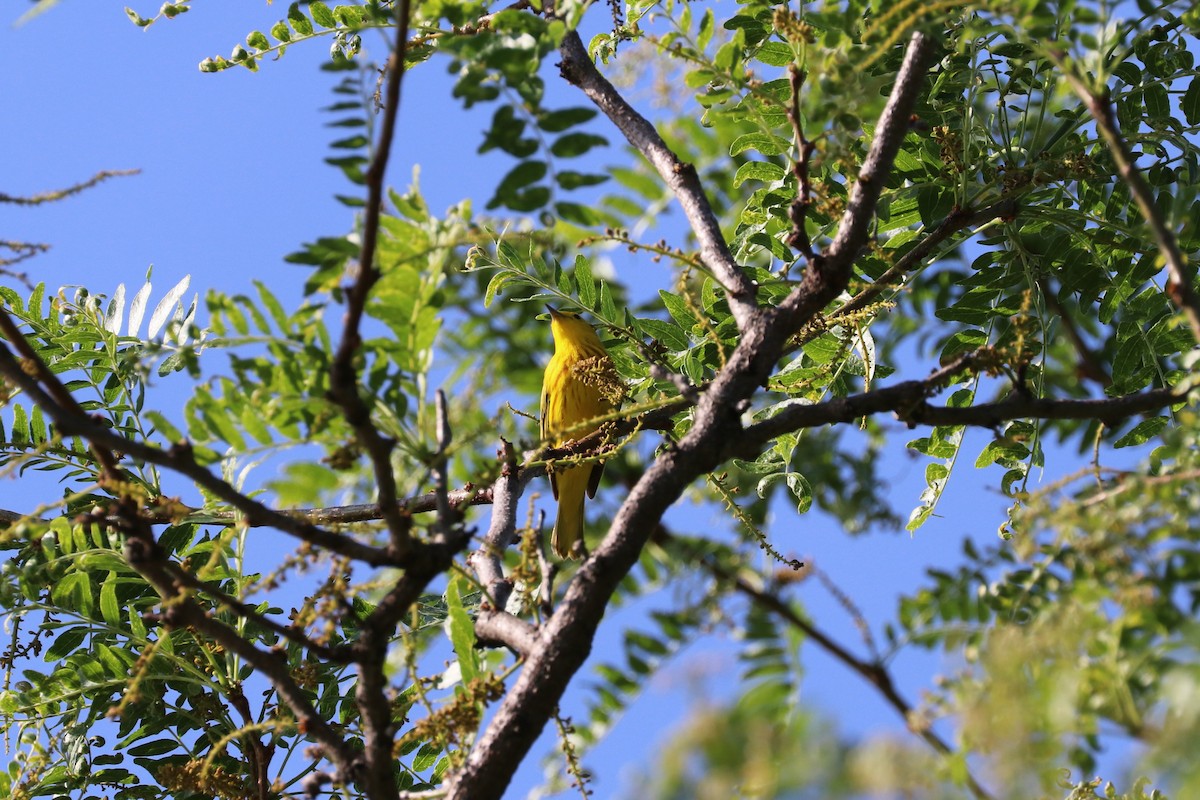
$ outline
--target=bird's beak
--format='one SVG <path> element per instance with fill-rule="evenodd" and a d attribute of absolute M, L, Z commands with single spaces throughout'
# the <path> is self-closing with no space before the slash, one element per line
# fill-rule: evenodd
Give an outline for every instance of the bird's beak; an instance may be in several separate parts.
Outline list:
<path fill-rule="evenodd" d="M 551 304 L 546 304 L 545 307 L 550 314 L 551 318 L 555 318 L 560 315 L 557 309 L 550 305 Z"/>

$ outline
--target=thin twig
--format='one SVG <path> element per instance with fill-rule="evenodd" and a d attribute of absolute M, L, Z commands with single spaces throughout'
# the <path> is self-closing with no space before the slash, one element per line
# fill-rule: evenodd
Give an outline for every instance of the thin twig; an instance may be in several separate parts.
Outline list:
<path fill-rule="evenodd" d="M 435 503 L 437 514 L 438 529 L 443 534 L 448 533 L 455 523 L 455 513 L 449 499 L 448 476 L 448 452 L 452 440 L 452 436 L 445 392 L 439 388 L 435 395 L 437 450 L 435 454 L 433 469 Z"/>
<path fill-rule="evenodd" d="M 389 75 L 383 107 L 383 117 L 375 152 L 365 176 L 367 193 L 357 277 L 346 293 L 346 312 L 341 339 L 330 368 L 330 396 L 341 408 L 344 416 L 371 460 L 376 484 L 379 507 L 391 538 L 391 545 L 395 555 L 404 559 L 412 545 L 410 518 L 397 508 L 397 488 L 391 458 L 394 441 L 380 433 L 373 422 L 369 406 L 361 395 L 354 361 L 362 342 L 360 327 L 370 292 L 383 275 L 375 260 L 384 200 L 384 181 L 394 137 L 407 51 L 410 5 L 409 0 L 400 0 L 396 6 L 396 46 L 388 61 Z"/>
<path fill-rule="evenodd" d="M 920 33 L 914 33 L 886 104 L 875 130 L 874 138 L 852 188 L 835 237 L 824 253 L 812 261 L 800 284 L 780 305 L 778 311 L 792 332 L 796 331 L 842 292 L 850 282 L 853 263 L 866 243 L 878 201 L 902 142 L 909 129 L 911 110 L 922 85 L 933 46 L 932 39 Z"/>
<path fill-rule="evenodd" d="M 241 519 L 239 512 L 217 510 L 189 506 L 172 501 L 169 505 L 148 507 L 141 510 L 141 517 L 152 524 L 173 523 L 184 521 L 199 524 L 232 524 L 236 522 L 251 527 L 260 527 L 270 524 L 259 520 Z M 383 518 L 378 502 L 337 506 L 287 509 L 278 512 L 312 524 L 341 525 L 377 521 Z M 469 484 L 461 489 L 451 490 L 446 493 L 446 499 L 450 506 L 457 508 L 491 503 L 491 487 L 477 488 Z M 401 512 L 408 514 L 426 513 L 437 510 L 438 495 L 435 490 L 398 501 L 397 506 Z M 7 521 L 0 510 L 0 523 Z"/>
<path fill-rule="evenodd" d="M 711 559 L 706 558 L 702 562 L 715 576 L 732 584 L 735 589 L 763 608 L 773 613 L 802 632 L 812 641 L 844 665 L 873 685 L 905 721 L 907 727 L 943 756 L 954 756 L 956 751 L 926 724 L 919 723 L 913 707 L 898 691 L 888 670 L 881 664 L 860 659 L 813 624 L 796 613 L 794 609 L 778 597 L 752 585 L 742 577 L 733 574 Z M 979 800 L 990 800 L 992 796 L 967 770 L 964 779 L 973 796 Z"/>
<path fill-rule="evenodd" d="M 1084 101 L 1111 153 L 1120 176 L 1128 187 L 1143 217 L 1150 229 L 1168 270 L 1167 295 L 1186 316 L 1194 338 L 1200 343 L 1200 298 L 1194 286 L 1195 270 L 1181 252 L 1174 232 L 1167 226 L 1162 214 L 1155 202 L 1153 191 L 1135 163 L 1135 158 L 1125 138 L 1121 135 L 1113 104 L 1107 91 L 1099 95 L 1091 91 L 1070 65 L 1065 64 L 1059 55 L 1055 59 L 1076 94 Z"/>
<path fill-rule="evenodd" d="M 243 752 L 248 756 L 249 766 L 258 800 L 268 800 L 271 796 L 270 762 L 275 750 L 275 745 L 268 740 L 266 744 L 249 730 L 243 730 L 239 736 L 249 739 L 249 746 L 242 745 Z M 252 728 L 255 724 L 252 711 L 240 684 L 234 684 L 226 694 L 230 703 L 238 712 L 242 718 L 245 728 Z"/>
<path fill-rule="evenodd" d="M 82 192 L 112 177 L 129 176 L 140 174 L 141 169 L 128 169 L 126 170 L 108 170 L 99 172 L 87 180 L 63 189 L 49 191 L 26 197 L 10 195 L 0 192 L 0 203 L 4 203 L 24 206 L 37 205 L 57 201 Z"/>
<path fill-rule="evenodd" d="M 1102 361 L 1084 339 L 1079 329 L 1068 311 L 1061 302 L 1047 279 L 1041 278 L 1036 282 L 1044 299 L 1078 354 L 1079 362 L 1076 370 L 1079 377 L 1090 379 L 1103 388 L 1107 388 L 1112 384 L 1112 380 Z"/>
<path fill-rule="evenodd" d="M 829 316 L 831 320 L 850 314 L 865 307 L 874 301 L 890 287 L 899 283 L 942 244 L 957 232 L 983 224 L 997 218 L 1014 218 L 1017 213 L 1017 203 L 1011 199 L 1005 199 L 991 204 L 981 209 L 955 209 L 918 243 L 904 254 L 895 264 Z"/>
<path fill-rule="evenodd" d="M 301 630 L 291 626 L 285 626 L 257 612 L 254 607 L 225 593 L 216 587 L 202 580 L 173 562 L 168 562 L 164 567 L 180 586 L 208 596 L 237 615 L 254 625 L 269 631 L 310 651 L 314 655 L 335 662 L 348 662 L 347 653 L 328 647 L 313 640 Z"/>

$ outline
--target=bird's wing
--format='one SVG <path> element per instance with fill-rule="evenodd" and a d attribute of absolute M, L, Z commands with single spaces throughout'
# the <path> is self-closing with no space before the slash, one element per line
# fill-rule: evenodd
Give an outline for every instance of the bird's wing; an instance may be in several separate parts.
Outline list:
<path fill-rule="evenodd" d="M 540 410 L 540 435 L 543 440 L 548 440 L 549 435 L 548 424 L 548 416 L 550 401 L 550 388 L 544 383 L 541 395 Z M 558 499 L 559 493 L 558 484 L 555 474 L 551 471 L 548 475 L 550 482 L 554 499 Z"/>

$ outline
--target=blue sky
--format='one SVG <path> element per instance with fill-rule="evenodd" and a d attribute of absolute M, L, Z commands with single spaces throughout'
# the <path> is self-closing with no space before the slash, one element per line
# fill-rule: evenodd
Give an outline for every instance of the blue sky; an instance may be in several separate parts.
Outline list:
<path fill-rule="evenodd" d="M 292 48 L 279 63 L 266 63 L 256 75 L 242 69 L 203 75 L 196 66 L 205 56 L 228 53 L 251 29 L 266 29 L 286 12 L 286 3 L 203 0 L 188 14 L 142 31 L 128 21 L 117 2 L 66 2 L 19 29 L 0 19 L 0 69 L 6 112 L 0 120 L 1 191 L 20 196 L 68 186 L 107 169 L 141 169 L 140 176 L 117 178 L 67 201 L 31 208 L 0 205 L 0 238 L 51 243 L 52 251 L 26 264 L 31 279 L 50 285 L 85 284 L 94 292 L 110 293 L 120 282 L 135 289 L 153 264 L 156 295 L 191 274 L 191 291 L 250 291 L 252 278 L 263 279 L 285 301 L 298 302 L 307 269 L 283 264 L 282 257 L 318 235 L 343 233 L 351 223 L 350 211 L 332 198 L 350 188 L 339 171 L 321 163 L 336 132 L 324 127 L 334 77 L 317 69 L 328 55 L 322 42 Z M 1000 471 L 976 472 L 969 464 L 991 434 L 973 431 L 939 513 L 917 533 L 848 537 L 818 513 L 790 521 L 783 506 L 775 543 L 817 564 L 876 622 L 892 617 L 898 592 L 920 584 L 924 568 L 958 564 L 962 537 L 994 542 L 1005 502 L 993 487 Z M 413 164 L 422 164 L 421 186 L 435 212 L 470 194 L 480 209 L 509 165 L 502 156 L 474 154 L 492 109 L 465 112 L 451 96 L 443 59 L 413 72 L 406 81 L 390 185 L 407 186 Z M 653 763 L 648 746 L 667 733 L 663 719 L 681 720 L 691 700 L 688 676 L 702 672 L 714 697 L 726 696 L 736 672 L 731 646 L 712 639 L 690 649 L 685 658 L 670 665 L 587 763 L 599 777 L 598 797 L 615 795 L 630 765 Z M 851 736 L 885 732 L 904 737 L 904 725 L 871 688 L 813 647 L 805 648 L 804 700 L 834 717 Z M 860 644 L 851 618 L 816 581 L 793 588 L 820 626 L 845 644 Z M 915 504 L 922 488 L 924 463 L 901 452 L 888 456 L 883 471 L 901 512 Z M 914 703 L 940 661 L 917 652 L 901 657 L 894 666 L 903 692 Z M 595 653 L 617 658 L 622 622 L 637 623 L 636 612 L 621 612 L 605 622 Z M 650 290 L 666 284 L 666 272 L 618 262 L 618 276 Z M 1046 474 L 1053 479 L 1080 466 L 1074 454 L 1049 452 Z M 712 525 L 710 512 L 683 507 L 672 512 L 683 528 Z M 521 769 L 514 798 L 537 783 L 541 768 L 535 756 Z M 0 482 L 0 508 L 20 507 L 25 493 L 16 482 Z M 933 365 L 916 363 L 898 378 L 921 376 Z M 896 425 L 898 443 L 922 434 L 909 436 Z"/>

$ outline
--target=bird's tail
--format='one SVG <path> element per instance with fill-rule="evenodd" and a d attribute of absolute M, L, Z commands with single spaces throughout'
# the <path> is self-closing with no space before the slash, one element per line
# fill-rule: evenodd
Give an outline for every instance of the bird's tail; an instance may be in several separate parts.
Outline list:
<path fill-rule="evenodd" d="M 577 558 L 582 552 L 585 513 L 584 512 L 585 495 L 591 468 L 573 468 L 558 474 L 556 478 L 558 490 L 558 511 L 552 535 L 552 546 L 556 555 L 561 558 Z"/>

